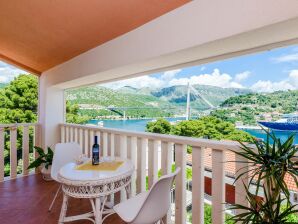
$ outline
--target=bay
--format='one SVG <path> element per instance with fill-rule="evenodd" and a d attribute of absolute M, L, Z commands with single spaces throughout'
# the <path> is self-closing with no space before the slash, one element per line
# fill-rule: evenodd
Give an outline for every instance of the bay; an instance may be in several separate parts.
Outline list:
<path fill-rule="evenodd" d="M 97 125 L 99 121 L 100 122 L 103 122 L 103 126 L 109 128 L 123 129 L 133 131 L 144 132 L 146 128 L 146 124 L 149 122 L 155 120 L 153 119 L 139 119 L 119 120 L 97 120 L 93 119 L 88 122 L 90 124 Z M 283 141 L 285 141 L 291 134 L 295 134 L 295 138 L 294 143 L 298 145 L 298 134 L 297 132 L 285 131 L 273 131 L 275 135 Z M 254 137 L 266 140 L 266 134 L 263 130 L 253 129 L 240 129 L 247 132 L 254 136 Z M 173 122 L 181 120 L 185 120 L 185 117 L 178 117 L 174 118 L 164 118 L 167 120 L 171 122 Z"/>

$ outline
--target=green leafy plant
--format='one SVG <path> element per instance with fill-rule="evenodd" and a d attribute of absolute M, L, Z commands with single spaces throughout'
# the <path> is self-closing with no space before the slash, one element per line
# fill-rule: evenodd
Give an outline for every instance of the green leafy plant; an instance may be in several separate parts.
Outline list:
<path fill-rule="evenodd" d="M 296 153 L 297 153 L 297 149 L 294 143 L 294 135 L 291 135 L 284 143 L 272 133 L 264 129 L 267 135 L 266 142 L 254 140 L 253 144 L 249 145 L 239 142 L 241 145 L 241 149 L 239 152 L 233 151 L 235 154 L 239 155 L 248 160 L 246 163 L 249 171 L 243 171 L 239 170 L 235 181 L 247 174 L 248 176 L 248 186 L 244 185 L 246 192 L 246 196 L 249 206 L 245 206 L 238 204 L 233 204 L 232 209 L 240 209 L 241 213 L 231 217 L 232 220 L 243 223 L 292 223 L 287 219 L 297 211 L 294 206 L 290 204 L 290 193 L 287 185 L 285 181 L 285 176 L 290 175 L 298 186 L 297 176 L 298 174 L 298 165 Z M 263 189 L 263 198 L 257 197 L 261 188 Z M 251 192 L 250 185 L 256 185 L 255 191 Z M 244 161 L 235 161 L 239 163 Z"/>
<path fill-rule="evenodd" d="M 44 164 L 44 165 L 47 170 L 49 166 L 52 165 L 53 155 L 54 154 L 52 149 L 49 146 L 47 149 L 47 153 L 45 153 L 43 149 L 39 147 L 35 146 L 34 147 L 37 152 L 38 152 L 39 156 L 29 165 L 27 169 L 36 168 L 37 168 L 41 165 Z"/>

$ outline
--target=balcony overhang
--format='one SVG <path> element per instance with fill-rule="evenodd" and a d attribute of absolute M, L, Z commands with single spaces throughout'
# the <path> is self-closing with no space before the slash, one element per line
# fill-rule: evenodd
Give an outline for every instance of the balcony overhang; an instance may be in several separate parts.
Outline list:
<path fill-rule="evenodd" d="M 202 64 L 241 55 L 298 43 L 298 1 L 288 0 L 277 0 L 273 2 L 269 0 L 258 1 L 254 0 L 236 1 L 232 0 L 222 1 L 213 1 L 204 0 L 200 1 L 193 1 L 138 28 L 78 56 L 43 73 L 48 82 L 63 89 L 111 81 L 163 71 L 196 64 Z"/>
<path fill-rule="evenodd" d="M 57 1 L 46 0 L 40 1 L 29 0 L 24 1 L 11 0 L 9 1 L 1 1 L 0 6 L 0 60 L 6 61 L 32 73 L 39 75 L 43 72 L 108 41 L 126 33 L 190 1 L 188 0 L 177 0 L 165 1 L 153 0 L 149 1 L 143 0 L 127 0 L 123 1 L 111 0 L 99 0 Z"/>

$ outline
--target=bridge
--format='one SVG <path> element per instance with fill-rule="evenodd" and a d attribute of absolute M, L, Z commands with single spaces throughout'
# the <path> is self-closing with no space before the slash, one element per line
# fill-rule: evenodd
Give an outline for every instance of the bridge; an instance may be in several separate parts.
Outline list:
<path fill-rule="evenodd" d="M 192 86 L 188 83 L 187 93 L 186 116 L 186 120 L 190 120 L 189 119 L 191 116 L 190 99 L 191 92 L 195 99 L 201 98 L 208 106 L 210 111 L 216 108 L 213 104 L 209 101 L 201 94 Z"/>
<path fill-rule="evenodd" d="M 129 110 L 139 109 L 154 110 L 156 109 L 167 110 L 175 109 L 180 106 L 178 105 L 175 107 L 168 106 L 166 107 L 143 106 L 141 107 L 133 106 L 135 107 L 120 107 L 112 105 L 106 107 L 95 105 L 85 105 L 81 108 L 83 109 L 98 110 L 108 110 L 113 112 L 123 117 L 123 119 L 126 119 L 126 111 Z M 217 108 L 200 93 L 192 86 L 188 82 L 187 91 L 186 112 L 186 121 L 187 119 L 188 121 L 191 116 L 190 99 L 191 93 L 195 98 L 196 99 L 201 99 L 207 106 L 208 104 L 208 109 L 204 110 L 203 114 L 205 114 Z M 201 108 L 198 108 L 192 107 L 192 109 L 197 109 L 201 110 Z"/>

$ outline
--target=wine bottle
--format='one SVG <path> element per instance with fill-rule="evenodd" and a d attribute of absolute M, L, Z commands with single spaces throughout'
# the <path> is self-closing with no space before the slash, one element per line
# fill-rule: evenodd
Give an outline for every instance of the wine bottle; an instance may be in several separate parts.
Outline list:
<path fill-rule="evenodd" d="M 94 143 L 92 147 L 92 165 L 98 165 L 99 163 L 99 151 L 100 153 L 99 149 L 98 140 L 98 136 L 94 136 Z"/>

